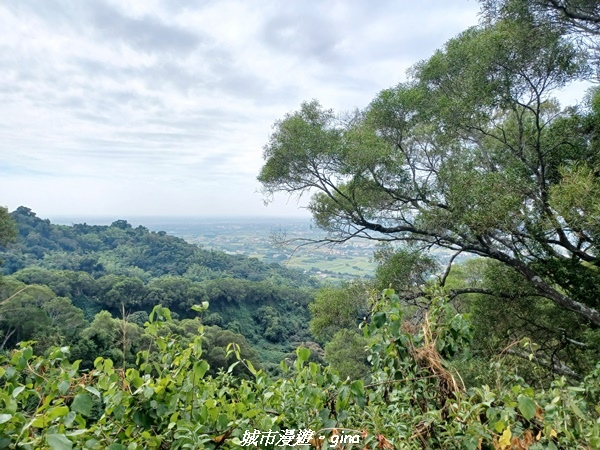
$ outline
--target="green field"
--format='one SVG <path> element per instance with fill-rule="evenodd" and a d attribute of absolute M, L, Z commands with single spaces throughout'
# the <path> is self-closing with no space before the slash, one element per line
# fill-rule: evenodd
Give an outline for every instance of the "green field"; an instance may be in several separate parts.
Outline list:
<path fill-rule="evenodd" d="M 299 240 L 306 239 L 316 240 L 324 236 L 323 232 L 312 227 L 309 221 L 296 219 L 233 218 L 231 219 L 191 219 L 184 222 L 171 222 L 166 219 L 149 224 L 149 228 L 163 230 L 204 248 L 251 256 L 265 262 L 276 262 L 291 268 L 301 269 L 322 279 L 336 283 L 341 281 L 373 276 L 375 264 L 372 260 L 374 244 L 362 241 L 329 246 L 309 245 L 298 247 Z M 288 244 L 280 245 L 274 242 L 274 235 L 284 236 Z"/>

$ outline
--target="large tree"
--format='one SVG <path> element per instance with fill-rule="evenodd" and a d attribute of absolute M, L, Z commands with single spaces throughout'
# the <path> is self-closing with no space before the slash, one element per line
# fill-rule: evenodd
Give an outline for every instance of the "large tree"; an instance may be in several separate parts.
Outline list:
<path fill-rule="evenodd" d="M 549 23 L 561 30 L 564 36 L 588 53 L 592 64 L 596 70 L 595 77 L 600 79 L 600 3 L 596 0 L 481 0 L 484 18 L 494 22 L 498 17 L 513 18 L 521 18 L 525 17 L 537 24 L 542 23 Z"/>
<path fill-rule="evenodd" d="M 13 241 L 16 235 L 16 229 L 13 221 L 6 207 L 0 207 L 0 246 L 4 246 Z"/>
<path fill-rule="evenodd" d="M 302 104 L 301 109 L 279 121 L 264 151 L 265 163 L 259 176 L 267 197 L 277 192 L 313 195 L 309 207 L 316 224 L 328 232 L 327 239 L 333 242 L 355 237 L 449 249 L 490 258 L 511 267 L 531 285 L 535 292 L 596 326 L 600 325 L 600 280 L 598 246 L 600 235 L 600 155 L 597 130 L 600 123 L 600 95 L 589 96 L 586 106 L 562 109 L 553 97 L 558 89 L 589 74 L 586 56 L 564 36 L 563 30 L 549 21 L 539 23 L 527 15 L 501 19 L 465 31 L 430 58 L 414 66 L 408 81 L 381 92 L 365 110 L 341 116 L 313 101 Z"/>

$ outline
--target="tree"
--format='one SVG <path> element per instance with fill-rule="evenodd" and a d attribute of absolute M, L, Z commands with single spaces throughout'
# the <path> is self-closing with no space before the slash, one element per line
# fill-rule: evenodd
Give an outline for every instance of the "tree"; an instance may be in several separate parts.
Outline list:
<path fill-rule="evenodd" d="M 592 63 L 596 68 L 596 77 L 600 76 L 600 5 L 597 0 L 482 0 L 483 11 L 488 20 L 495 20 L 499 17 L 515 17 L 520 18 L 526 16 L 538 23 L 550 23 L 560 28 L 567 37 L 587 52 L 589 52 Z"/>
<path fill-rule="evenodd" d="M 0 247 L 5 246 L 14 240 L 16 235 L 16 230 L 15 225 L 6 208 L 0 206 Z M 2 275 L 0 271 L 0 282 L 2 279 Z M 2 260 L 0 260 L 0 264 L 2 264 Z"/>
<path fill-rule="evenodd" d="M 50 328 L 52 322 L 42 307 L 55 298 L 54 294 L 47 286 L 31 285 L 10 281 L 2 288 L 2 297 L 0 303 L 0 350 L 18 342 L 38 338 L 42 341 L 41 345 L 47 344 L 49 340 L 54 340 Z"/>
<path fill-rule="evenodd" d="M 16 235 L 16 231 L 14 222 L 10 216 L 7 209 L 8 208 L 0 207 L 0 246 L 5 246 L 9 243 L 13 241 Z"/>
<path fill-rule="evenodd" d="M 81 329 L 84 328 L 87 324 L 82 310 L 74 306 L 68 298 L 60 297 L 56 297 L 42 305 L 42 308 L 46 313 L 52 324 L 55 328 L 60 329 L 63 334 L 71 338 L 75 338 Z"/>
<path fill-rule="evenodd" d="M 264 151 L 265 163 L 258 178 L 268 197 L 278 192 L 293 194 L 313 193 L 309 208 L 317 225 L 329 233 L 326 240 L 337 243 L 352 238 L 408 243 L 419 248 L 435 247 L 487 257 L 512 268 L 530 284 L 535 293 L 581 316 L 596 326 L 600 325 L 598 235 L 596 209 L 584 210 L 580 197 L 573 194 L 574 184 L 595 197 L 600 186 L 598 140 L 600 94 L 596 94 L 585 108 L 560 108 L 552 93 L 587 74 L 586 58 L 550 23 L 539 24 L 522 17 L 517 20 L 502 19 L 469 29 L 447 43 L 445 47 L 412 69 L 409 81 L 381 92 L 365 110 L 341 117 L 321 107 L 317 100 L 302 104 L 301 109 L 279 121 Z"/>
<path fill-rule="evenodd" d="M 374 260 L 378 264 L 375 275 L 377 289 L 382 290 L 390 287 L 398 291 L 419 291 L 439 266 L 431 256 L 422 254 L 418 252 L 412 252 L 405 249 L 394 249 L 390 246 L 383 246 L 374 252 Z"/>
<path fill-rule="evenodd" d="M 118 311 L 121 306 L 129 308 L 141 305 L 145 295 L 146 291 L 144 284 L 138 277 L 126 277 L 114 284 L 110 290 L 102 297 L 103 304 L 114 311 Z"/>
<path fill-rule="evenodd" d="M 370 373 L 370 366 L 367 360 L 367 351 L 368 339 L 363 336 L 357 329 L 342 329 L 336 333 L 332 340 L 325 345 L 325 360 L 333 368 L 337 371 L 342 379 L 349 378 L 353 380 L 367 378 Z"/>
<path fill-rule="evenodd" d="M 572 31 L 587 33 L 595 35 L 600 35 L 600 4 L 595 0 L 505 0 L 483 0 L 482 2 L 485 12 L 492 18 L 508 14 L 517 15 L 527 12 L 530 14 L 537 14 L 540 19 L 548 20 L 564 26 L 569 26 Z"/>
<path fill-rule="evenodd" d="M 349 330 L 356 331 L 360 322 L 362 321 L 368 308 L 368 299 L 369 293 L 367 287 L 359 283 L 343 285 L 342 287 L 325 287 L 320 290 L 316 296 L 314 302 L 309 305 L 312 318 L 310 322 L 310 331 L 319 341 L 324 342 L 333 339 L 334 335 L 342 330 Z"/>

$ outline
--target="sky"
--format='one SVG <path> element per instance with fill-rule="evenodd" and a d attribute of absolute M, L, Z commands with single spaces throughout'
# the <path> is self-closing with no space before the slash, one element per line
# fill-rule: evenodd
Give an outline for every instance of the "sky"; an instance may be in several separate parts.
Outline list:
<path fill-rule="evenodd" d="M 71 216 L 307 216 L 306 200 L 280 196 L 266 208 L 256 179 L 263 162 L 262 153 L 275 121 L 298 108 L 302 101 L 317 98 L 323 106 L 340 112 L 365 107 L 379 91 L 405 80 L 408 67 L 429 56 L 455 34 L 477 23 L 479 4 L 474 0 L 375 0 L 85 0 L 3 0 L 0 4 L 0 203 L 11 211 L 24 204 L 42 217 Z"/>

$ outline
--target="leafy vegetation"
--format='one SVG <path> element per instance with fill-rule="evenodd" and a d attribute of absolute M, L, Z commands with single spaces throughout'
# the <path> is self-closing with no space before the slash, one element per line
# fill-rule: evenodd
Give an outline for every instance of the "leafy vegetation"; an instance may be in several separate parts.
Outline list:
<path fill-rule="evenodd" d="M 508 266 L 525 278 L 536 294 L 598 326 L 598 243 L 596 211 L 572 191 L 577 187 L 595 193 L 600 154 L 597 147 L 598 92 L 592 94 L 586 107 L 561 109 L 552 95 L 566 84 L 587 75 L 586 58 L 550 23 L 534 23 L 524 14 L 513 20 L 501 18 L 490 24 L 465 31 L 430 58 L 413 67 L 409 81 L 381 92 L 367 108 L 348 119 L 322 108 L 316 100 L 302 104 L 301 109 L 278 122 L 264 153 L 266 161 L 259 178 L 268 194 L 314 192 L 310 206 L 315 222 L 328 233 L 330 241 L 342 241 L 352 237 L 439 247 L 489 258 Z"/>
<path fill-rule="evenodd" d="M 593 88 L 580 106 L 561 108 L 554 96 L 565 84 L 590 77 L 590 57 L 595 49 L 574 41 L 572 18 L 560 24 L 561 7 L 545 2 L 514 1 L 487 2 L 483 24 L 463 32 L 430 57 L 411 68 L 408 81 L 381 92 L 368 107 L 351 115 L 337 115 L 314 101 L 304 103 L 299 110 L 278 121 L 264 152 L 265 162 L 259 177 L 267 195 L 312 193 L 311 209 L 315 222 L 328 233 L 323 242 L 343 242 L 352 237 L 406 245 L 379 250 L 378 290 L 390 286 L 401 292 L 406 304 L 422 312 L 428 305 L 420 300 L 423 283 L 437 271 L 436 264 L 423 255 L 425 249 L 440 248 L 454 252 L 440 281 L 457 305 L 470 314 L 477 327 L 475 349 L 488 357 L 520 340 L 530 339 L 536 362 L 553 372 L 581 380 L 598 360 L 600 263 L 598 244 L 600 165 L 598 146 L 600 91 Z M 460 281 L 452 263 L 460 254 L 481 258 Z M 568 2 L 567 16 L 579 8 L 597 18 L 597 11 L 585 2 Z M 590 28 L 584 32 L 588 38 L 597 39 L 597 32 Z M 529 357 L 511 346 L 512 354 Z"/>
<path fill-rule="evenodd" d="M 58 226 L 39 218 L 29 208 L 21 207 L 11 214 L 18 231 L 18 242 L 8 245 L 0 255 L 4 262 L 5 283 L 0 288 L 3 301 L 0 307 L 0 348 L 11 348 L 21 341 L 36 340 L 36 352 L 43 352 L 52 346 L 71 346 L 72 354 L 83 361 L 81 367 L 89 369 L 97 355 L 134 363 L 136 352 L 147 344 L 143 326 L 154 305 L 169 307 L 175 319 L 172 325 L 190 339 L 198 325 L 189 325 L 193 318 L 192 305 L 210 302 L 211 310 L 204 319 L 206 324 L 227 329 L 238 344 L 249 350 L 247 339 L 256 346 L 272 348 L 270 352 L 265 352 L 263 362 L 275 369 L 282 358 L 302 341 L 310 341 L 305 324 L 308 320 L 308 304 L 318 283 L 307 276 L 276 264 L 264 264 L 253 258 L 204 250 L 163 232 L 153 233 L 142 227 L 132 228 L 126 221 L 116 221 L 110 226 L 93 226 L 82 224 L 71 226 Z M 211 353 L 224 362 L 224 343 Z M 265 308 L 273 314 L 263 317 L 258 312 Z M 207 338 L 216 338 L 220 333 L 206 332 Z M 276 316 L 276 323 L 264 323 Z M 253 353 L 255 362 L 262 358 Z"/>
<path fill-rule="evenodd" d="M 329 234 L 323 241 L 334 243 L 358 237 L 385 243 L 375 252 L 376 278 L 320 288 L 308 276 L 253 259 L 200 249 L 175 238 L 117 221 L 109 227 L 51 225 L 23 206 L 10 216 L 0 209 L 0 241 L 5 275 L 0 286 L 0 448 L 42 449 L 181 449 L 279 448 L 276 435 L 287 447 L 387 449 L 600 449 L 600 254 L 600 164 L 598 142 L 600 91 L 593 89 L 579 107 L 562 108 L 552 96 L 566 84 L 592 76 L 597 63 L 598 9 L 593 1 L 483 1 L 483 20 L 411 70 L 409 81 L 381 92 L 365 110 L 341 117 L 311 101 L 277 123 L 265 151 L 266 162 L 259 176 L 267 193 L 312 193 L 311 209 L 316 224 Z M 447 261 L 436 260 L 426 252 L 433 247 L 453 251 Z M 10 243 L 15 219 L 18 241 Z M 290 353 L 292 343 L 303 344 Z"/>
<path fill-rule="evenodd" d="M 67 363 L 67 349 L 55 349 L 46 357 L 35 357 L 27 342 L 0 363 L 0 401 L 3 405 L 0 426 L 1 445 L 6 447 L 63 449 L 82 448 L 136 449 L 140 448 L 240 448 L 245 435 L 256 430 L 279 432 L 308 429 L 315 431 L 317 440 L 308 441 L 312 447 L 328 448 L 328 442 L 317 439 L 346 429 L 360 436 L 362 446 L 369 448 L 559 448 L 573 448 L 585 443 L 596 446 L 600 443 L 597 402 L 600 391 L 600 367 L 589 375 L 582 386 L 566 387 L 564 379 L 556 380 L 548 390 L 533 390 L 517 376 L 498 373 L 498 384 L 493 391 L 487 386 L 466 389 L 447 367 L 444 358 L 453 359 L 464 350 L 470 338 L 469 326 L 460 315 L 455 315 L 442 298 L 437 297 L 421 330 L 406 331 L 402 326 L 400 298 L 391 289 L 373 302 L 373 319 L 364 333 L 372 342 L 368 355 L 373 365 L 372 382 L 367 384 L 361 380 L 343 381 L 329 370 L 307 362 L 311 351 L 299 347 L 294 365 L 282 364 L 283 376 L 274 380 L 242 358 L 236 345 L 228 346 L 228 352 L 239 359 L 226 371 L 215 376 L 207 375 L 210 366 L 203 357 L 202 328 L 191 343 L 183 345 L 178 335 L 168 334 L 169 311 L 159 306 L 150 314 L 147 329 L 152 345 L 162 350 L 153 359 L 148 351 L 140 351 L 135 366 L 120 370 L 112 360 L 100 357 L 95 360 L 93 370 L 81 374 L 78 363 Z M 229 372 L 243 364 L 254 377 L 246 380 L 235 377 Z M 259 448 L 275 448 L 272 442 Z"/>

